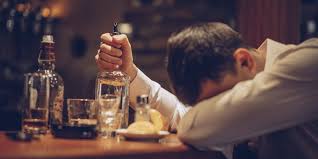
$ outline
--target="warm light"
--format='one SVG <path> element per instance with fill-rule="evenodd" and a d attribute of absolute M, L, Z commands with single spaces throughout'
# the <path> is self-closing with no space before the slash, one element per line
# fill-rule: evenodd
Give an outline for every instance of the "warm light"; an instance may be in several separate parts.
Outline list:
<path fill-rule="evenodd" d="M 49 8 L 45 7 L 46 8 L 42 8 L 41 13 L 42 16 L 45 17 L 49 17 L 51 12 L 51 10 Z"/>
<path fill-rule="evenodd" d="M 64 6 L 65 4 L 61 2 L 59 3 L 57 3 L 51 4 L 51 16 L 54 17 L 61 17 L 65 16 L 66 12 L 65 14 L 65 8 Z"/>
<path fill-rule="evenodd" d="M 25 5 L 21 3 L 16 5 L 16 10 L 19 12 L 23 12 L 25 9 Z"/>
<path fill-rule="evenodd" d="M 126 34 L 131 34 L 133 32 L 133 28 L 131 24 L 127 23 L 120 23 L 118 27 L 119 32 Z"/>

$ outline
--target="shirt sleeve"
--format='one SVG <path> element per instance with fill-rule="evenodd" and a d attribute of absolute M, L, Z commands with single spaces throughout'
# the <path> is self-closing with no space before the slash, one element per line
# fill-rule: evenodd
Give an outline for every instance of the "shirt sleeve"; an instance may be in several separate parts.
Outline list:
<path fill-rule="evenodd" d="M 271 70 L 261 72 L 252 80 L 241 82 L 231 89 L 216 96 L 201 102 L 194 107 L 185 115 L 179 124 L 178 129 L 178 136 L 182 141 L 193 145 L 197 147 L 208 148 L 214 148 L 223 147 L 247 139 L 275 131 L 295 126 L 310 121 L 318 119 L 318 69 L 317 65 L 318 57 L 318 39 L 307 42 L 308 44 L 293 48 L 278 55 L 274 61 Z"/>
<path fill-rule="evenodd" d="M 153 81 L 145 75 L 142 71 L 138 70 L 136 78 L 131 82 L 130 87 L 130 102 L 133 108 L 136 104 L 136 97 L 139 95 L 143 94 L 147 94 L 149 97 L 149 101 L 151 106 L 155 109 L 156 109 L 168 118 L 170 127 L 173 129 L 175 129 L 181 118 L 189 109 L 189 108 L 184 105 L 178 100 L 176 96 L 164 89 L 157 83 Z"/>

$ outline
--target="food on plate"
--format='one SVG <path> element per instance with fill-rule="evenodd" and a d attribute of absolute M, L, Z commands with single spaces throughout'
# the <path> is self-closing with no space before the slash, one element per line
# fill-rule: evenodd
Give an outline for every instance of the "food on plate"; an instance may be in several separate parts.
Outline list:
<path fill-rule="evenodd" d="M 150 121 L 137 121 L 129 125 L 128 129 L 126 130 L 130 133 L 139 134 L 154 134 L 159 132 L 160 131 L 167 131 L 168 129 L 168 123 L 165 117 L 158 111 L 154 109 L 149 109 L 148 112 L 150 117 Z"/>
<path fill-rule="evenodd" d="M 157 133 L 155 126 L 150 122 L 148 121 L 139 121 L 135 122 L 129 125 L 128 129 L 126 130 L 130 133 L 137 134 L 153 134 Z"/>
<path fill-rule="evenodd" d="M 150 119 L 154 126 L 157 132 L 160 131 L 167 131 L 168 129 L 168 125 L 169 127 L 167 119 L 158 111 L 155 109 L 150 109 L 149 111 Z"/>

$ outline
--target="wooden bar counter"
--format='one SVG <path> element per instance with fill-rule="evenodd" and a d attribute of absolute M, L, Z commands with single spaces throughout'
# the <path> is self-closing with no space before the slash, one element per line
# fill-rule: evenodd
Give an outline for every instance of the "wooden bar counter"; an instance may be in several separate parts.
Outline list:
<path fill-rule="evenodd" d="M 15 141 L 7 137 L 4 132 L 0 132 L 0 158 L 10 159 L 11 158 L 21 159 L 34 158 L 74 158 L 105 158 L 110 159 L 114 158 L 119 159 L 140 159 L 144 158 L 151 159 L 202 159 L 220 159 L 224 157 L 220 152 L 212 151 L 198 151 L 180 142 L 175 135 L 170 135 L 161 142 L 129 141 L 110 139 L 67 139 L 55 138 L 51 135 L 44 136 L 39 139 L 29 142 Z"/>

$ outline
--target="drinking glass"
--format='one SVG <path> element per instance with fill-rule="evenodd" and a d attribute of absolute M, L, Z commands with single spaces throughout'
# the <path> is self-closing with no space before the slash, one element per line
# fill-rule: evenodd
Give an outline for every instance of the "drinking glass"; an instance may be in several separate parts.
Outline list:
<path fill-rule="evenodd" d="M 44 74 L 40 73 L 27 73 L 29 74 L 25 74 L 24 95 L 23 111 L 22 124 L 22 128 L 23 132 L 30 133 L 37 135 L 42 134 L 46 134 L 48 130 L 48 120 L 49 98 L 49 77 Z"/>
<path fill-rule="evenodd" d="M 125 73 L 118 70 L 114 70 L 116 71 L 107 71 L 99 72 L 97 76 L 96 82 L 95 93 L 95 98 L 96 100 L 106 95 L 112 95 L 119 96 L 120 100 L 119 111 L 123 114 L 122 118 L 123 117 L 120 128 L 127 128 L 128 126 L 129 112 L 129 86 L 130 80 L 129 76 L 125 74 Z"/>
<path fill-rule="evenodd" d="M 119 110 L 121 98 L 120 96 L 111 94 L 106 94 L 101 96 L 97 99 L 98 107 L 98 121 L 99 133 L 102 138 L 110 138 L 115 136 L 115 131 L 120 128 L 123 116 L 123 113 Z"/>
<path fill-rule="evenodd" d="M 68 125 L 75 126 L 96 126 L 97 124 L 97 106 L 95 100 L 91 99 L 67 99 L 67 103 L 68 121 Z"/>

